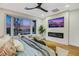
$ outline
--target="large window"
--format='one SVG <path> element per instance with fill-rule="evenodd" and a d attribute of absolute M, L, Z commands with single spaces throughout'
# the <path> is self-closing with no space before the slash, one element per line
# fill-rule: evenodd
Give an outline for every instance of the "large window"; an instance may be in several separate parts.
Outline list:
<path fill-rule="evenodd" d="M 36 20 L 31 20 L 26 18 L 22 18 L 14 17 L 12 19 L 14 21 L 11 21 L 11 18 L 12 17 L 7 15 L 6 18 L 6 25 L 7 29 L 6 27 L 7 31 L 6 29 L 7 34 L 10 34 L 11 36 L 11 34 L 15 36 L 19 34 L 23 35 L 32 34 L 30 33 L 35 34 L 36 34 Z M 12 23 L 12 27 L 11 25 Z M 13 31 L 13 32 L 12 33 L 12 31 Z"/>
<path fill-rule="evenodd" d="M 22 31 L 21 33 L 24 35 L 25 34 L 30 34 L 31 28 L 31 20 L 27 19 L 22 19 L 21 27 Z"/>
<path fill-rule="evenodd" d="M 14 35 L 18 35 L 19 34 L 23 35 L 30 34 L 31 22 L 31 20 L 27 19 L 14 18 Z"/>
<path fill-rule="evenodd" d="M 20 34 L 20 26 L 21 20 L 19 18 L 15 18 L 14 16 L 14 23 L 13 21 L 14 25 L 14 35 L 18 35 L 19 32 Z"/>
<path fill-rule="evenodd" d="M 36 34 L 36 20 L 32 20 L 32 34 Z"/>
<path fill-rule="evenodd" d="M 6 18 L 6 33 L 10 35 L 11 35 L 11 16 L 7 15 Z"/>

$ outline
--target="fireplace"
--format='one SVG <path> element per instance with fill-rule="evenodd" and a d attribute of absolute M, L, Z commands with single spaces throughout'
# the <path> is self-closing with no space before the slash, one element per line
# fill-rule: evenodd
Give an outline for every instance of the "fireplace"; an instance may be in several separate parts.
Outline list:
<path fill-rule="evenodd" d="M 64 33 L 60 33 L 54 32 L 48 32 L 48 36 L 53 37 L 60 38 L 64 38 Z"/>

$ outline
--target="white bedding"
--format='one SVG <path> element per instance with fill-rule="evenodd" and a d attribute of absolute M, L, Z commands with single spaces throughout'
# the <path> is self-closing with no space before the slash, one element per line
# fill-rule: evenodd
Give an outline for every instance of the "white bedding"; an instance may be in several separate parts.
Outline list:
<path fill-rule="evenodd" d="M 17 56 L 55 56 L 55 53 L 54 50 L 53 50 L 49 48 L 47 46 L 45 46 L 34 41 L 32 41 L 36 43 L 37 45 L 39 45 L 41 48 L 40 48 L 33 43 L 27 40 L 27 39 L 23 39 L 27 41 L 27 43 L 22 40 L 20 40 L 24 46 L 24 51 L 23 52 L 17 52 Z M 31 47 L 30 45 L 32 45 Z M 29 45 L 29 44 L 31 44 Z M 49 52 L 47 53 L 47 52 Z M 43 48 L 43 49 L 42 49 Z M 48 54 L 49 53 L 49 54 Z"/>
<path fill-rule="evenodd" d="M 11 40 L 11 37 L 8 35 L 6 35 L 0 38 L 0 47 L 2 47 L 7 41 Z"/>
<path fill-rule="evenodd" d="M 20 41 L 24 46 L 24 51 L 17 52 L 17 56 L 38 56 L 36 55 L 41 56 L 43 55 L 41 54 L 40 53 L 40 52 L 35 49 L 31 47 L 27 44 L 21 40 Z"/>
<path fill-rule="evenodd" d="M 18 40 L 23 44 L 23 47 L 24 47 L 24 51 L 20 51 L 16 53 L 16 56 L 49 56 L 50 55 L 50 56 L 55 56 L 55 53 L 54 50 L 53 50 L 49 48 L 47 46 L 45 46 L 32 40 L 31 40 L 32 42 L 31 42 L 27 40 L 28 43 L 30 43 L 30 45 L 25 42 L 22 39 L 19 38 Z M 5 36 L 5 37 L 0 39 L 0 47 L 3 46 L 5 42 L 6 43 L 8 41 L 11 40 L 11 37 L 8 36 Z M 30 45 L 33 45 L 33 46 L 30 46 Z M 26 39 L 23 39 L 26 40 Z M 47 52 L 49 52 L 47 53 Z M 29 40 L 30 40 L 30 39 Z M 34 42 L 34 43 L 33 42 Z M 34 43 L 35 43 L 35 44 Z M 49 53 L 49 54 L 48 53 Z"/>

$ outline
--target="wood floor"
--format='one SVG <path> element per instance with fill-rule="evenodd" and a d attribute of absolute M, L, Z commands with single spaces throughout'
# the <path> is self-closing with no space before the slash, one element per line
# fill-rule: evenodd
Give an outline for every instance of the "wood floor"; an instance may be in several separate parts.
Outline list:
<path fill-rule="evenodd" d="M 43 40 L 46 44 L 47 46 L 55 50 L 56 52 L 56 47 L 60 47 L 64 49 L 68 50 L 68 56 L 79 56 L 79 47 L 74 46 L 70 45 L 66 45 L 55 42 L 47 40 Z"/>

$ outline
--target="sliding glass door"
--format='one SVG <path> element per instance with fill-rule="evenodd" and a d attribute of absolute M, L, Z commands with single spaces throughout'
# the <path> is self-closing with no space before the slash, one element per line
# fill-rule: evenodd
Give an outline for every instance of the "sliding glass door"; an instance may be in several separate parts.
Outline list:
<path fill-rule="evenodd" d="M 36 20 L 32 20 L 25 18 L 12 17 L 7 15 L 6 18 L 6 30 L 7 34 L 10 34 L 11 36 L 11 34 L 15 36 L 19 34 L 23 35 L 32 34 L 36 34 Z M 11 20 L 12 20 L 12 21 L 11 22 Z M 12 24 L 12 25 L 11 26 L 11 24 Z M 13 31 L 13 32 L 12 33 L 12 31 Z"/>
<path fill-rule="evenodd" d="M 14 35 L 19 35 L 17 34 L 25 35 L 30 34 L 31 24 L 31 20 L 27 19 L 14 18 Z"/>
<path fill-rule="evenodd" d="M 13 21 L 14 25 L 13 23 L 14 27 L 14 35 L 18 35 L 19 32 L 20 34 L 20 26 L 21 20 L 19 18 L 15 18 L 14 16 L 14 23 Z"/>
<path fill-rule="evenodd" d="M 31 33 L 31 20 L 27 19 L 22 19 L 21 27 L 22 31 L 22 33 L 21 31 L 22 35 L 32 34 Z"/>

